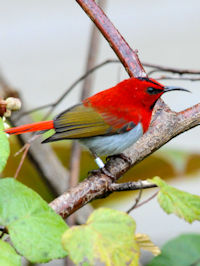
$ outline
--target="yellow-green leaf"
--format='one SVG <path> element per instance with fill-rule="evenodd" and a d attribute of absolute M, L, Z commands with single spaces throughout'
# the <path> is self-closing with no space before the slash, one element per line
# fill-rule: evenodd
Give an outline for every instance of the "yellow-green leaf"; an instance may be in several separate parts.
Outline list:
<path fill-rule="evenodd" d="M 9 244 L 1 240 L 0 241 L 0 265 L 5 266 L 20 266 L 21 264 L 21 258 Z"/>
<path fill-rule="evenodd" d="M 142 249 L 143 249 L 150 252 L 155 256 L 159 255 L 161 252 L 158 246 L 157 246 L 153 243 L 148 235 L 144 234 L 141 234 L 139 233 L 135 235 L 136 242 L 137 242 L 141 250 Z"/>
<path fill-rule="evenodd" d="M 158 201 L 160 205 L 166 213 L 170 214 L 173 213 L 177 215 L 179 217 L 184 219 L 188 222 L 191 223 L 196 220 L 200 220 L 200 196 L 191 194 L 187 192 L 182 191 L 171 186 L 170 186 L 158 177 L 156 177 L 151 180 L 147 180 L 157 185 L 160 189 L 158 196 Z"/>
<path fill-rule="evenodd" d="M 135 230 L 135 221 L 127 214 L 119 211 L 106 208 L 100 208 L 92 213 L 85 225 L 73 227 L 65 232 L 62 240 L 64 248 L 67 250 L 73 262 L 78 265 L 105 265 L 109 266 L 113 265 L 117 266 L 130 265 L 134 266 L 138 265 L 139 248 L 134 238 Z"/>

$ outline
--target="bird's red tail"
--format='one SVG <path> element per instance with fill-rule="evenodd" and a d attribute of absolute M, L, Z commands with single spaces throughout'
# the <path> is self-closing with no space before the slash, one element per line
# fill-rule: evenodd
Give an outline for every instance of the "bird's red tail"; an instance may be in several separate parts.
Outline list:
<path fill-rule="evenodd" d="M 53 129 L 54 127 L 53 120 L 49 120 L 51 121 L 45 121 L 29 124 L 24 125 L 17 127 L 6 129 L 5 132 L 9 134 L 13 134 L 16 135 L 25 133 L 30 132 L 40 131 Z"/>

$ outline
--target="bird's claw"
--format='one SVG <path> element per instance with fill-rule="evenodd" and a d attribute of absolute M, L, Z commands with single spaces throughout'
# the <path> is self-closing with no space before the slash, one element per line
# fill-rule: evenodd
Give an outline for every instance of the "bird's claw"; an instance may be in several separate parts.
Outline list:
<path fill-rule="evenodd" d="M 132 164 L 132 160 L 124 154 L 122 153 L 118 154 L 117 154 L 109 156 L 106 157 L 106 162 L 112 158 L 120 158 L 124 160 L 126 162 L 131 166 Z"/>
<path fill-rule="evenodd" d="M 101 173 L 102 173 L 109 177 L 113 180 L 114 180 L 117 178 L 108 171 L 105 167 L 104 167 L 94 170 L 92 170 L 88 172 L 89 177 L 92 175 L 97 175 Z"/>
<path fill-rule="evenodd" d="M 112 173 L 109 172 L 106 168 L 107 167 L 102 167 L 104 168 L 100 168 L 101 172 L 109 177 L 114 181 L 116 178 L 113 174 L 112 176 Z"/>
<path fill-rule="evenodd" d="M 94 169 L 96 170 L 92 170 L 88 171 L 88 175 L 89 177 L 93 175 L 99 175 L 97 174 L 101 173 L 101 169 Z"/>

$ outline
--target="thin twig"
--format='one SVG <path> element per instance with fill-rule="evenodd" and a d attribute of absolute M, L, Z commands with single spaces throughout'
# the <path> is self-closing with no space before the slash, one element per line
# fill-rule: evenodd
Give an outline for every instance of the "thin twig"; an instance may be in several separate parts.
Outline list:
<path fill-rule="evenodd" d="M 163 75 L 161 76 L 160 76 L 154 79 L 159 80 L 178 80 L 193 81 L 200 81 L 200 77 L 193 77 L 195 78 L 191 77 L 185 77 L 181 76 L 177 77 Z"/>
<path fill-rule="evenodd" d="M 54 101 L 53 103 L 47 104 L 34 108 L 27 111 L 25 111 L 18 116 L 17 117 L 16 119 L 20 119 L 22 117 L 31 113 L 37 112 L 37 111 L 45 109 L 55 105 Z"/>
<path fill-rule="evenodd" d="M 136 207 L 135 205 L 135 209 L 140 207 L 145 204 L 151 200 L 156 197 L 159 191 L 156 192 L 151 196 L 142 202 L 138 204 L 137 205 Z"/>
<path fill-rule="evenodd" d="M 138 194 L 132 207 L 128 209 L 130 210 L 127 210 L 128 215 L 132 210 L 136 208 L 137 204 L 138 205 L 142 195 L 143 188 L 141 187 Z"/>
<path fill-rule="evenodd" d="M 183 69 L 181 68 L 170 67 L 157 64 L 148 63 L 146 62 L 142 62 L 142 64 L 146 67 L 154 68 L 156 69 L 152 70 L 152 73 L 157 72 L 169 72 L 182 75 L 185 74 L 191 74 L 198 75 L 200 74 L 200 70 Z"/>
<path fill-rule="evenodd" d="M 55 102 L 38 107 L 27 111 L 20 114 L 16 119 L 18 119 L 26 115 L 39 110 L 46 108 L 51 107 L 51 108 L 47 114 L 46 113 L 45 117 L 48 117 L 59 104 L 74 88 L 82 81 L 87 77 L 93 73 L 95 71 L 103 66 L 108 64 L 111 63 L 120 63 L 120 61 L 116 60 L 109 59 L 105 61 L 104 61 L 101 63 L 92 68 L 80 77 L 67 88 L 64 92 Z M 45 120 L 44 118 L 43 120 Z"/>
<path fill-rule="evenodd" d="M 19 164 L 14 175 L 15 180 L 17 178 L 23 164 L 29 149 L 30 148 L 30 144 L 28 142 L 25 146 L 23 154 Z"/>
<path fill-rule="evenodd" d="M 121 63 L 119 60 L 115 59 L 108 59 L 93 67 L 88 71 L 80 77 L 68 87 L 65 91 L 55 102 L 47 104 L 31 109 L 20 114 L 16 119 L 18 119 L 24 116 L 37 111 L 51 107 L 53 107 L 52 108 L 46 116 L 49 116 L 53 111 L 70 92 L 82 81 L 94 72 L 104 66 L 108 64 L 115 63 Z M 152 71 L 148 72 L 148 75 L 150 75 L 155 72 L 155 71 L 160 72 L 170 72 L 174 74 L 178 74 L 182 76 L 179 77 L 161 76 L 154 79 L 167 79 L 182 80 L 199 81 L 200 78 L 197 77 L 193 78 L 187 77 L 183 77 L 183 75 L 187 74 L 194 75 L 200 74 L 200 70 L 194 70 L 177 68 L 167 67 L 149 63 L 143 63 L 144 66 L 147 67 L 153 68 L 158 67 L 158 68 L 153 70 L 153 72 Z"/>
<path fill-rule="evenodd" d="M 82 81 L 91 74 L 95 71 L 108 64 L 113 63 L 121 63 L 119 60 L 115 59 L 108 59 L 99 64 L 92 68 L 74 82 L 73 82 L 70 86 L 55 102 L 43 105 L 29 110 L 22 113 L 18 116 L 15 118 L 18 119 L 33 112 L 34 112 L 51 107 L 52 107 L 51 112 L 51 113 L 48 113 L 48 117 L 51 114 L 54 109 L 54 108 L 58 106 L 59 104 L 72 90 L 74 88 Z M 159 68 L 152 71 L 167 72 L 171 72 L 171 73 L 184 75 L 185 74 L 189 74 L 193 75 L 200 74 L 200 71 L 198 70 L 181 69 L 156 65 L 156 64 L 147 63 L 143 63 L 144 66 L 149 67 L 157 67 Z M 180 79 L 185 80 L 198 81 L 199 79 L 200 78 L 196 78 L 176 77 L 162 76 L 155 79 Z M 154 72 L 148 72 L 148 76 L 149 75 Z"/>
<path fill-rule="evenodd" d="M 26 143 L 13 155 L 16 156 L 17 156 L 23 152 L 24 152 L 24 151 L 29 144 L 30 143 Z"/>
<path fill-rule="evenodd" d="M 137 190 L 146 189 L 157 187 L 157 185 L 150 183 L 146 181 L 139 181 L 135 182 L 129 181 L 131 182 L 121 183 L 112 183 L 109 185 L 107 190 L 110 192 L 114 192 L 129 191 Z"/>

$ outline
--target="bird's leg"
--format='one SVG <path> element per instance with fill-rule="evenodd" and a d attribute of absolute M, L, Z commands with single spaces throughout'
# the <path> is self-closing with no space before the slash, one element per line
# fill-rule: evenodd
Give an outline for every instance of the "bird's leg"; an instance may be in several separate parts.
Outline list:
<path fill-rule="evenodd" d="M 96 153 L 92 151 L 91 152 L 95 159 L 96 164 L 97 164 L 100 169 L 96 170 L 93 170 L 89 172 L 95 174 L 99 173 L 100 170 L 103 174 L 104 174 L 110 177 L 110 178 L 115 180 L 115 176 L 112 175 L 106 168 L 104 162 L 100 159 L 102 158 L 98 157 Z"/>
<path fill-rule="evenodd" d="M 105 165 L 101 159 L 102 158 L 99 158 L 96 154 L 96 153 L 91 150 L 90 151 L 91 153 L 95 159 L 94 159 L 96 163 L 100 169 L 92 170 L 91 169 L 88 173 L 89 175 L 92 174 L 98 174 Z"/>
<path fill-rule="evenodd" d="M 97 156 L 95 156 L 95 161 L 97 165 L 98 165 L 100 169 L 105 167 L 105 165 L 101 158 Z"/>
<path fill-rule="evenodd" d="M 131 166 L 132 164 L 132 160 L 124 154 L 122 153 L 118 154 L 117 154 L 109 156 L 106 157 L 106 161 L 107 161 L 112 158 L 120 158 L 124 160 L 126 162 Z"/>

